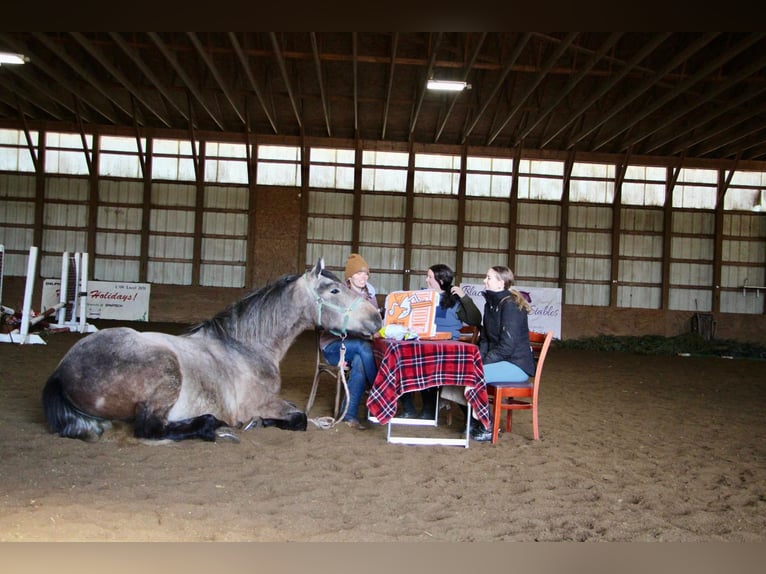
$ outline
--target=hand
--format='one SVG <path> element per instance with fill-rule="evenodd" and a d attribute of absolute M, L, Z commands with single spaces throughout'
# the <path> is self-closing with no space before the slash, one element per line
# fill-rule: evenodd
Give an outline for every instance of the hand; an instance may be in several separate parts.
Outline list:
<path fill-rule="evenodd" d="M 460 298 L 462 299 L 466 295 L 464 291 L 461 287 L 454 285 L 456 286 L 452 286 L 451 291 L 452 294 L 456 295 Z"/>

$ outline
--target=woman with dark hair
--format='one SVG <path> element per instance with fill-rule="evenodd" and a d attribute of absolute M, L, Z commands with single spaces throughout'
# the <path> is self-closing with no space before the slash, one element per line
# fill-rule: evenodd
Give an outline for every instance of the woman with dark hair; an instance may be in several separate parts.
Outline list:
<path fill-rule="evenodd" d="M 453 285 L 454 273 L 450 267 L 444 264 L 436 264 L 429 267 L 426 277 L 427 288 L 440 292 L 440 301 L 435 314 L 436 332 L 450 332 L 452 339 L 458 339 L 461 335 L 460 330 L 465 324 L 476 326 L 481 325 L 482 318 L 481 313 L 471 298 L 461 287 Z M 412 393 L 408 393 L 402 396 L 403 413 L 398 416 L 405 418 L 413 418 L 417 416 L 422 419 L 430 419 L 435 417 L 436 409 L 436 389 L 431 388 L 421 391 L 422 405 L 420 415 L 416 414 Z"/>

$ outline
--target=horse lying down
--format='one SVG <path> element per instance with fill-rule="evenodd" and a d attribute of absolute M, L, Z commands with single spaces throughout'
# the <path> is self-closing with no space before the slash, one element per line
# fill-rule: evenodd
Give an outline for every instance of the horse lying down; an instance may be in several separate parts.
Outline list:
<path fill-rule="evenodd" d="M 42 393 L 42 403 L 48 430 L 61 436 L 96 442 L 113 421 L 131 422 L 137 438 L 181 440 L 195 438 L 211 441 L 218 439 L 238 441 L 235 431 L 270 425 L 291 430 L 306 430 L 307 418 L 295 405 L 279 397 L 281 386 L 279 364 L 294 341 L 306 329 L 317 326 L 338 332 L 369 336 L 381 327 L 381 318 L 374 306 L 355 295 L 344 283 L 324 268 L 324 261 L 321 257 L 312 269 L 301 275 L 289 275 L 248 294 L 212 318 L 202 322 L 181 335 L 137 331 L 123 327 L 102 329 L 81 339 L 65 355 L 47 381 Z"/>

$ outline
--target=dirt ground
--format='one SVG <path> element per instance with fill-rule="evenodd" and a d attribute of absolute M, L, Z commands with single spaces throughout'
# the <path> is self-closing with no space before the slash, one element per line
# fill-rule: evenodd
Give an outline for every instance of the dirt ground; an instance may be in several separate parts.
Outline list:
<path fill-rule="evenodd" d="M 240 433 L 240 444 L 194 441 L 150 445 L 133 439 L 129 428 L 119 425 L 94 444 L 50 435 L 44 428 L 40 399 L 42 386 L 60 358 L 82 334 L 50 334 L 47 345 L 0 344 L 0 541 L 473 541 L 650 541 L 765 542 L 766 530 L 766 361 L 689 357 L 660 357 L 552 348 L 547 359 L 541 394 L 541 441 L 532 441 L 529 412 L 515 414 L 513 433 L 502 435 L 498 445 L 472 442 L 470 448 L 387 445 L 384 427 L 372 424 L 363 432 L 340 425 L 326 431 L 310 423 L 307 433 L 269 428 Z M 283 396 L 303 406 L 308 396 L 313 372 L 313 333 L 302 334 L 282 364 Z M 327 378 L 310 417 L 329 416 L 334 388 Z M 431 431 L 457 436 L 464 421 L 457 413 L 452 426 Z M 183 325 L 137 324 L 141 329 L 178 332 Z"/>

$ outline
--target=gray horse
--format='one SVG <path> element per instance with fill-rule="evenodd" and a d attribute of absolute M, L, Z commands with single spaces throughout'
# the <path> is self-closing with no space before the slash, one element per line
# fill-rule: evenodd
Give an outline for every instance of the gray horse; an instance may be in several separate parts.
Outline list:
<path fill-rule="evenodd" d="M 140 438 L 181 440 L 193 437 L 212 441 L 222 437 L 238 441 L 233 429 L 248 429 L 257 426 L 273 426 L 293 430 L 306 430 L 306 414 L 279 396 L 281 385 L 279 364 L 297 336 L 308 328 L 319 326 L 338 333 L 353 333 L 369 336 L 381 327 L 381 319 L 375 307 L 357 296 L 335 276 L 324 269 L 324 261 L 320 258 L 314 268 L 301 275 L 286 276 L 249 294 L 220 313 L 178 336 L 155 332 L 139 332 L 126 327 L 108 328 L 84 337 L 68 351 L 49 378 L 42 393 L 42 402 L 48 430 L 61 436 L 97 441 L 113 419 L 132 422 L 135 436 Z"/>

